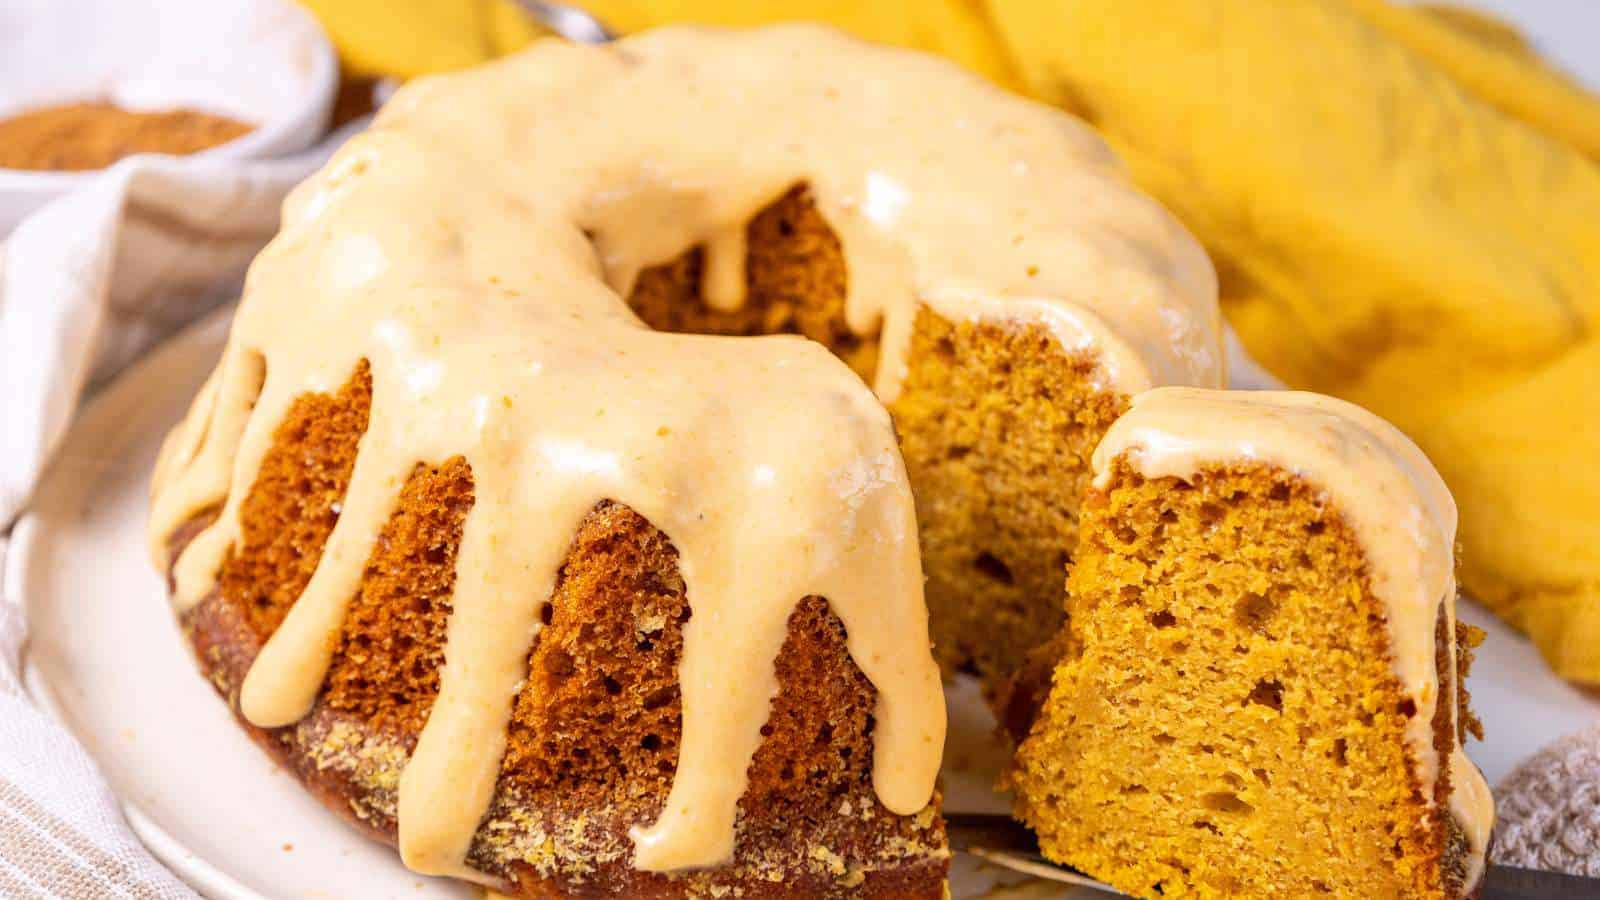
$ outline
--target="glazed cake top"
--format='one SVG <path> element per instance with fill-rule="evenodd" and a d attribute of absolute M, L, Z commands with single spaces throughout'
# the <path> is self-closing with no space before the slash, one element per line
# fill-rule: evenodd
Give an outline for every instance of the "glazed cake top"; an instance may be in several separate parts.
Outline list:
<path fill-rule="evenodd" d="M 155 479 L 152 541 L 159 555 L 178 526 L 210 507 L 222 512 L 176 562 L 176 604 L 187 609 L 208 593 L 240 527 L 239 510 L 284 413 L 298 395 L 335 389 L 364 358 L 371 366 L 373 405 L 341 515 L 308 586 L 254 663 L 241 694 L 244 716 L 262 727 L 292 724 L 315 703 L 348 599 L 411 468 L 463 456 L 471 466 L 477 499 L 465 521 L 439 695 L 399 785 L 399 841 L 403 860 L 417 871 L 463 875 L 468 845 L 493 791 L 512 703 L 560 565 L 579 519 L 603 498 L 629 505 L 666 533 L 678 551 L 692 609 L 681 665 L 683 737 L 674 783 L 660 820 L 634 831 L 636 866 L 654 871 L 716 865 L 732 856 L 737 803 L 777 685 L 773 667 L 792 607 L 806 594 L 825 596 L 847 628 L 850 653 L 877 690 L 873 784 L 886 808 L 909 815 L 930 801 L 946 727 L 938 671 L 930 655 L 913 500 L 883 402 L 898 391 L 917 304 L 949 316 L 1044 323 L 1068 350 L 1089 354 L 1105 389 L 1129 392 L 1164 383 L 1220 385 L 1223 363 L 1214 275 L 1203 252 L 1172 218 L 1127 185 L 1112 155 L 1086 127 L 1058 111 L 1007 94 L 948 63 L 915 53 L 872 47 L 819 27 L 787 26 L 744 32 L 674 28 L 592 48 L 547 41 L 489 67 L 410 83 L 285 204 L 282 231 L 253 264 L 223 362 L 166 445 Z M 873 392 L 821 345 L 794 337 L 730 338 L 653 332 L 623 302 L 640 270 L 705 246 L 705 300 L 715 307 L 742 303 L 745 224 L 760 208 L 802 182 L 841 241 L 849 275 L 847 321 L 861 335 L 881 331 L 884 351 Z"/>

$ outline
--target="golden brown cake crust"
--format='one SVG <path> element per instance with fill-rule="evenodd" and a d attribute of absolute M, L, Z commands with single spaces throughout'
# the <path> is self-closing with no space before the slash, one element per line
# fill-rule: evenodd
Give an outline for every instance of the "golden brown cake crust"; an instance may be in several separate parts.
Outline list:
<path fill-rule="evenodd" d="M 672 782 L 680 727 L 677 663 L 690 610 L 672 547 L 661 532 L 624 506 L 602 502 L 579 527 L 530 661 L 529 679 L 516 701 L 497 796 L 468 857 L 476 869 L 508 880 L 526 897 L 624 893 L 634 896 L 681 896 L 723 890 L 773 896 L 939 896 L 949 857 L 935 805 L 916 817 L 893 816 L 879 804 L 871 783 L 873 688 L 848 657 L 843 626 L 819 597 L 800 601 L 776 665 L 780 689 L 740 807 L 740 841 L 731 867 L 675 876 L 634 870 L 627 828 L 653 821 Z M 326 686 L 310 716 L 286 729 L 245 728 L 322 801 L 374 837 L 393 844 L 398 777 L 436 694 L 456 545 L 473 498 L 470 469 L 456 459 L 414 471 L 378 543 L 342 628 Z M 333 524 L 370 403 L 370 380 L 363 366 L 337 394 L 303 396 L 282 425 L 243 514 L 243 540 L 225 565 L 219 588 L 182 621 L 203 672 L 235 709 L 244 674 L 312 571 Z M 174 556 L 204 521 L 199 519 L 174 537 Z"/>

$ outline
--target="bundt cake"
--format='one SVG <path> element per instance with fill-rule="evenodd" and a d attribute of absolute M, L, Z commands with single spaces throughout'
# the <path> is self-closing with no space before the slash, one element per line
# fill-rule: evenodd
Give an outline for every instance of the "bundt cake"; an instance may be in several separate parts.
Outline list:
<path fill-rule="evenodd" d="M 1315 395 L 1160 388 L 1138 396 L 1098 447 L 1069 587 L 1069 623 L 1052 680 L 1019 748 L 1012 774 L 1019 817 L 1038 832 L 1044 854 L 1140 897 L 1470 897 L 1479 885 L 1494 811 L 1484 779 L 1461 749 L 1467 732 L 1478 732 L 1462 683 L 1479 633 L 1456 622 L 1453 548 L 1457 515 L 1452 499 L 1426 457 L 1392 426 L 1351 404 Z"/>
<path fill-rule="evenodd" d="M 408 867 L 481 881 L 516 894 L 940 896 L 948 858 L 935 785 L 945 725 L 939 670 L 969 669 L 998 685 L 1063 621 L 1061 590 L 1093 447 L 1134 393 L 1157 384 L 1220 385 L 1222 360 L 1214 277 L 1201 250 L 1167 214 L 1126 186 L 1110 153 L 1083 125 L 927 56 L 867 46 L 820 27 L 788 26 L 743 32 L 672 28 L 593 48 L 550 41 L 482 69 L 410 83 L 285 205 L 281 232 L 253 264 L 222 361 L 164 447 L 153 482 L 152 546 L 200 665 L 252 734 L 322 799 L 398 849 Z"/>

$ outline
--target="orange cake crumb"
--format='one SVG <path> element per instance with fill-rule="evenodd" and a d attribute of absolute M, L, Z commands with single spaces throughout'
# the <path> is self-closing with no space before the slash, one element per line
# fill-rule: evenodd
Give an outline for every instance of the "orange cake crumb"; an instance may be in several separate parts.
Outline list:
<path fill-rule="evenodd" d="M 1069 580 L 1071 639 L 1035 718 L 1012 723 L 1026 734 L 1010 778 L 1018 792 L 1018 815 L 1038 832 L 1045 853 L 1137 896 L 1266 897 L 1460 897 L 1463 841 L 1455 821 L 1432 814 L 1451 790 L 1445 771 L 1425 798 L 1406 745 L 1406 723 L 1417 711 L 1392 674 L 1384 605 L 1373 595 L 1364 551 L 1337 508 L 1315 487 L 1280 468 L 1250 463 L 1210 465 L 1192 479 L 1146 479 L 1118 460 L 1105 490 L 1091 495 L 1084 512 L 1083 539 Z M 1435 641 L 1441 692 L 1465 706 L 1466 696 L 1452 681 L 1442 608 Z M 1432 724 L 1436 747 L 1454 746 L 1450 703 L 1439 703 Z"/>
<path fill-rule="evenodd" d="M 1094 387 L 1095 362 L 1086 355 L 1070 356 L 1044 327 L 1024 324 L 953 322 L 925 308 L 916 316 L 905 385 L 890 408 L 916 501 L 934 650 L 946 672 L 969 671 L 981 677 L 993 697 L 1036 645 L 1060 628 L 1064 615 L 1062 583 L 1076 540 L 1077 507 L 1088 485 L 1091 454 L 1101 435 L 1127 406 L 1123 396 Z M 700 298 L 701 251 L 642 273 L 629 302 L 644 321 L 659 330 L 734 335 L 797 333 L 825 344 L 865 378 L 870 378 L 878 358 L 878 338 L 853 336 L 844 320 L 845 268 L 840 244 L 803 187 L 797 187 L 756 216 L 748 227 L 747 301 L 736 311 L 713 310 Z"/>

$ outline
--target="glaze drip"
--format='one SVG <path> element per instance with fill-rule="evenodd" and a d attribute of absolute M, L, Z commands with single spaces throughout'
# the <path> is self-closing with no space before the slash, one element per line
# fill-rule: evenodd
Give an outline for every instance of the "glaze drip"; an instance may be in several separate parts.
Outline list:
<path fill-rule="evenodd" d="M 1222 363 L 1214 277 L 1201 250 L 1168 215 L 1125 185 L 1109 152 L 1086 128 L 1055 110 L 1007 95 L 948 64 L 916 54 L 869 47 L 822 28 L 789 26 L 748 32 L 668 29 L 597 48 L 548 42 L 483 69 L 413 82 L 285 204 L 283 229 L 252 266 L 224 359 L 157 464 L 151 537 L 158 556 L 181 523 L 220 505 L 220 515 L 177 559 L 175 603 L 184 610 L 206 596 L 240 531 L 239 510 L 294 398 L 336 388 L 364 359 L 373 382 L 372 410 L 341 514 L 310 583 L 251 667 L 241 694 L 242 713 L 257 726 L 289 725 L 313 705 L 362 568 L 414 465 L 466 458 L 477 498 L 464 524 L 438 697 L 399 785 L 401 858 L 416 871 L 473 877 L 463 859 L 496 785 L 508 717 L 560 565 L 580 518 L 600 500 L 624 503 L 657 525 L 677 548 L 691 606 L 680 670 L 684 727 L 678 768 L 661 818 L 633 831 L 636 867 L 658 871 L 717 865 L 733 855 L 737 804 L 777 685 L 773 669 L 792 607 L 807 594 L 825 597 L 846 627 L 850 654 L 877 691 L 873 786 L 888 810 L 910 815 L 930 802 L 946 728 L 939 675 L 930 653 L 912 496 L 883 400 L 898 391 L 918 303 L 951 317 L 1041 321 L 1069 348 L 1093 353 L 1108 387 L 1127 392 L 1166 382 L 1220 384 Z M 849 273 L 846 319 L 857 334 L 883 333 L 876 395 L 822 346 L 795 337 L 727 338 L 651 332 L 622 301 L 642 270 L 704 245 L 708 304 L 733 309 L 743 302 L 744 223 L 795 184 L 805 184 L 841 241 Z"/>
<path fill-rule="evenodd" d="M 1454 554 L 1457 512 L 1452 496 L 1426 455 L 1392 425 L 1358 406 L 1326 396 L 1302 392 L 1221 391 L 1166 386 L 1135 396 L 1130 411 L 1114 424 L 1093 454 L 1097 488 L 1108 488 L 1113 461 L 1121 459 L 1146 478 L 1192 478 L 1202 467 L 1222 461 L 1257 461 L 1291 471 L 1327 492 L 1353 529 L 1369 561 L 1373 594 L 1385 605 L 1392 667 L 1402 690 L 1417 706 L 1405 732 L 1424 797 L 1431 798 L 1441 765 L 1449 768 L 1451 812 L 1466 834 L 1470 849 L 1465 885 L 1470 888 L 1480 879 L 1495 811 L 1486 781 L 1461 748 L 1458 706 L 1452 696 L 1442 698 L 1436 664 L 1435 624 L 1441 610 L 1446 617 L 1451 684 L 1457 684 Z M 1450 705 L 1454 745 L 1448 759 L 1441 760 L 1433 744 L 1432 722 L 1440 699 Z"/>

